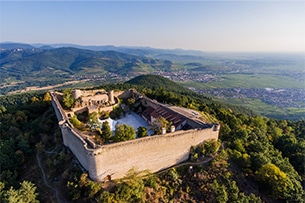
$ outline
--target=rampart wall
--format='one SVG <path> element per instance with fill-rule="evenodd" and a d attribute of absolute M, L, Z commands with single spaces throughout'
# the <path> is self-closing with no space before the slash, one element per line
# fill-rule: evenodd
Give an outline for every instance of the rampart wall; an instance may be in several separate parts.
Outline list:
<path fill-rule="evenodd" d="M 133 168 L 138 171 L 148 170 L 154 172 L 164 169 L 188 159 L 190 147 L 199 144 L 208 139 L 218 139 L 219 129 L 212 127 L 204 129 L 194 129 L 186 131 L 179 131 L 162 135 L 158 135 L 152 136 L 116 143 L 99 146 L 100 145 L 93 146 L 70 124 L 55 94 L 51 93 L 53 100 L 52 102 L 61 130 L 65 147 L 69 147 L 72 152 L 79 161 L 82 166 L 88 171 L 90 178 L 96 181 L 101 181 L 105 179 L 108 174 L 114 179 L 121 178 L 125 176 L 128 171 Z"/>
<path fill-rule="evenodd" d="M 78 160 L 83 167 L 87 170 L 89 170 L 89 166 L 87 156 L 87 152 L 89 149 L 88 144 L 82 136 L 77 132 L 66 122 L 62 123 L 59 123 L 60 125 L 61 130 L 63 138 L 64 145 L 68 147 L 70 147 L 69 148 Z"/>
<path fill-rule="evenodd" d="M 115 97 L 118 97 L 123 99 L 126 98 L 130 98 L 132 96 L 132 92 L 130 91 L 116 91 L 113 93 Z"/>
<path fill-rule="evenodd" d="M 190 119 L 187 119 L 187 123 L 188 125 L 193 127 L 194 128 L 202 128 L 202 126 L 203 124 Z M 207 128 L 212 127 L 212 125 L 210 124 L 205 124 Z"/>
<path fill-rule="evenodd" d="M 147 170 L 154 172 L 164 169 L 188 159 L 190 147 L 199 144 L 208 139 L 218 139 L 218 131 L 215 131 L 211 128 L 208 129 L 198 130 L 196 129 L 188 131 L 178 131 L 174 133 L 170 133 L 163 135 L 157 135 L 113 144 L 105 145 L 98 149 L 94 150 L 94 159 L 96 169 L 92 168 L 92 170 L 96 170 L 96 174 L 91 173 L 91 178 L 95 180 L 101 181 L 108 175 L 115 179 L 124 177 L 124 176 L 132 167 L 137 171 Z"/>
<path fill-rule="evenodd" d="M 53 93 L 51 93 L 52 101 L 52 105 L 55 112 L 57 118 L 59 122 L 66 119 L 65 116 L 64 110 L 62 108 L 57 98 L 56 93 L 51 92 Z"/>
<path fill-rule="evenodd" d="M 148 107 L 152 107 L 154 109 L 158 108 L 160 106 L 157 102 L 157 101 L 149 99 L 142 99 L 140 100 L 143 106 Z"/>

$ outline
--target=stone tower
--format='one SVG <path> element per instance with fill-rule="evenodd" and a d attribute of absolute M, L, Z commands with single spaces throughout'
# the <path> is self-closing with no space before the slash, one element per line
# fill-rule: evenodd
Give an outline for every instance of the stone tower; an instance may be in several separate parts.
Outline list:
<path fill-rule="evenodd" d="M 115 103 L 114 96 L 114 91 L 112 90 L 108 92 L 108 99 L 110 104 L 114 104 Z"/>
<path fill-rule="evenodd" d="M 78 89 L 74 90 L 72 90 L 72 97 L 75 99 L 77 99 L 82 96 L 82 91 Z"/>

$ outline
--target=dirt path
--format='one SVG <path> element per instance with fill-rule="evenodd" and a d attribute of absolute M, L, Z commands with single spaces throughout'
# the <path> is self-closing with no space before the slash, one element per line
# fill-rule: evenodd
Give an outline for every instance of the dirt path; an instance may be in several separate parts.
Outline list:
<path fill-rule="evenodd" d="M 40 159 L 39 154 L 37 151 L 36 156 L 38 165 L 42 173 L 44 184 L 54 192 L 55 194 L 56 199 L 58 203 L 63 203 L 63 202 L 60 197 L 59 195 L 59 191 L 48 183 L 45 172 L 42 166 L 41 160 Z"/>
<path fill-rule="evenodd" d="M 83 82 L 89 81 L 89 79 L 83 79 L 85 80 L 80 80 L 68 81 L 61 84 L 52 85 L 48 86 L 38 87 L 40 86 L 30 86 L 25 88 L 27 89 L 13 91 L 9 92 L 8 95 L 10 94 L 21 93 L 31 91 L 48 90 L 53 90 L 51 89 L 62 87 L 66 85 L 78 83 Z M 8 85 L 5 87 L 11 86 L 13 85 Z"/>
<path fill-rule="evenodd" d="M 199 165 L 207 163 L 211 161 L 216 157 L 218 153 L 216 155 L 212 155 L 211 157 L 206 158 L 203 160 L 196 162 L 183 162 L 170 167 L 170 168 L 165 169 L 158 172 L 156 172 L 156 174 L 160 174 L 168 171 L 172 169 L 173 168 L 174 168 L 187 165 Z M 223 142 L 222 141 L 220 148 L 221 146 L 221 150 L 224 150 L 225 146 L 224 147 L 225 143 Z"/>
<path fill-rule="evenodd" d="M 215 157 L 210 157 L 206 159 L 198 162 L 186 162 L 178 164 L 175 165 L 161 171 L 157 172 L 156 173 L 156 174 L 160 174 L 168 171 L 172 169 L 173 168 L 174 168 L 187 165 L 199 165 L 207 163 L 213 160 L 214 158 Z"/>

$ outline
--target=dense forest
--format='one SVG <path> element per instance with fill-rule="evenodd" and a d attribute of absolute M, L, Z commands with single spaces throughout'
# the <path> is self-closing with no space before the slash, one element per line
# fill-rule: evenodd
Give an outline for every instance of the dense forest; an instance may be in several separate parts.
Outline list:
<path fill-rule="evenodd" d="M 104 89 L 125 89 L 134 88 L 145 95 L 164 103 L 182 106 L 195 109 L 211 117 L 222 125 L 219 139 L 221 146 L 217 152 L 212 154 L 206 153 L 211 146 L 195 146 L 190 149 L 192 153 L 188 161 L 176 167 L 153 174 L 146 172 L 140 176 L 138 171 L 131 170 L 122 180 L 112 180 L 102 183 L 97 183 L 90 180 L 86 172 L 82 171 L 68 149 L 63 146 L 56 118 L 51 105 L 49 93 L 31 93 L 0 97 L 0 120 L 1 124 L 0 151 L 0 194 L 1 202 L 33 202 L 37 201 L 46 202 L 62 201 L 71 202 L 304 202 L 305 158 L 305 121 L 277 120 L 255 115 L 249 110 L 235 106 L 225 106 L 206 97 L 195 94 L 174 84 L 168 84 L 168 80 L 148 75 L 145 83 L 132 81 L 125 84 L 105 85 Z"/>

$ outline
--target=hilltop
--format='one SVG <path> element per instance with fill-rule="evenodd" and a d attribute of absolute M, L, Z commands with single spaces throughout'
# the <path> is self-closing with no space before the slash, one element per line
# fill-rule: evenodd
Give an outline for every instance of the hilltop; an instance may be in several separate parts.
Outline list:
<path fill-rule="evenodd" d="M 188 93 L 192 93 L 192 91 L 186 88 L 181 86 L 169 79 L 162 76 L 154 75 L 140 75 L 124 83 L 128 84 L 146 86 L 144 87 L 149 88 L 155 90 L 162 88 L 167 90 L 168 91 L 181 92 Z"/>

